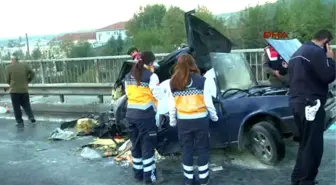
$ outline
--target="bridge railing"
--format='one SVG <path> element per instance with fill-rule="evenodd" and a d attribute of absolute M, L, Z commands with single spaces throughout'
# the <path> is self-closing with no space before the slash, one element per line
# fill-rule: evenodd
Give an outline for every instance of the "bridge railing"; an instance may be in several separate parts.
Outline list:
<path fill-rule="evenodd" d="M 120 56 L 97 57 L 83 58 L 73 58 L 61 59 L 33 60 L 29 60 L 21 61 L 29 64 L 36 74 L 36 78 L 33 80 L 32 84 L 46 84 L 87 83 L 114 83 L 118 75 L 123 62 L 130 59 L 130 57 L 126 55 Z M 0 84 L 5 84 L 5 72 L 6 66 L 10 63 L 8 61 L 0 63 Z M 158 59 L 163 58 L 167 54 L 158 54 Z"/>
<path fill-rule="evenodd" d="M 124 61 L 131 59 L 128 55 L 122 55 L 120 56 L 92 57 L 88 58 L 78 58 L 56 59 L 30 60 L 22 61 L 29 64 L 36 73 L 36 77 L 32 83 L 35 84 L 59 84 L 72 83 L 70 84 L 79 83 L 111 83 L 115 82 Z M 259 48 L 257 49 L 246 49 L 232 50 L 232 52 L 240 53 L 244 53 L 258 81 L 264 81 L 266 78 L 262 66 L 263 48 Z M 9 61 L 0 63 L 0 84 L 6 84 L 5 79 L 5 71 L 6 67 L 9 63 Z M 158 61 L 168 55 L 167 53 L 163 53 L 159 54 L 156 54 Z M 336 48 L 335 44 L 332 48 Z"/>

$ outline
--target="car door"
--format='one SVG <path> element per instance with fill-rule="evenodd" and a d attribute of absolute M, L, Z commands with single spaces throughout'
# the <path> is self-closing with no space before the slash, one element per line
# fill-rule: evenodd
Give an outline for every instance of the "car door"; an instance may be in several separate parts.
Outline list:
<path fill-rule="evenodd" d="M 217 122 L 210 121 L 210 144 L 212 148 L 224 147 L 228 144 L 230 135 L 229 134 L 230 130 L 227 128 L 228 126 L 226 123 L 226 115 L 223 108 L 223 103 L 217 99 L 215 97 L 213 100 L 214 105 L 216 109 L 218 118 L 219 118 Z"/>

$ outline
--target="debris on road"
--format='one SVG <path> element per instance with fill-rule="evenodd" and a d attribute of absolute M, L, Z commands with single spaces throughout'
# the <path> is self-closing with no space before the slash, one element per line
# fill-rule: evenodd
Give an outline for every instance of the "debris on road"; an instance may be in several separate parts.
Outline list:
<path fill-rule="evenodd" d="M 223 167 L 221 166 L 217 166 L 210 169 L 214 172 L 218 171 L 222 171 L 223 169 Z"/>
<path fill-rule="evenodd" d="M 89 118 L 82 118 L 77 120 L 75 128 L 76 128 L 77 132 L 84 132 L 82 133 L 87 134 L 91 132 L 93 128 L 93 127 L 98 125 L 98 122 L 96 120 Z"/>
<path fill-rule="evenodd" d="M 103 157 L 96 151 L 88 147 L 87 147 L 83 148 L 83 149 L 80 155 L 84 158 L 92 160 L 95 159 L 99 159 Z"/>
<path fill-rule="evenodd" d="M 128 138 L 124 137 L 125 133 L 120 132 L 120 130 L 116 124 L 109 118 L 108 111 L 97 116 L 93 115 L 89 115 L 86 117 L 82 117 L 79 119 L 67 122 L 62 123 L 60 127 L 53 131 L 49 139 L 69 140 L 77 136 L 86 136 L 90 135 L 98 138 L 87 144 L 82 146 L 82 150 L 80 155 L 84 158 L 91 159 L 95 159 L 109 157 L 114 157 L 113 159 L 115 163 L 121 166 L 127 166 L 132 165 L 132 160 L 131 153 L 132 143 Z M 155 155 L 155 159 L 157 163 L 165 159 L 165 157 L 160 156 L 156 150 Z M 75 131 L 64 130 L 72 128 Z"/>
<path fill-rule="evenodd" d="M 8 107 L 0 106 L 0 114 L 3 114 L 11 112 L 10 111 Z"/>
<path fill-rule="evenodd" d="M 54 130 L 51 134 L 48 139 L 53 140 L 70 140 L 76 137 L 77 135 L 77 133 L 72 131 L 64 130 L 63 130 L 59 128 L 58 128 Z"/>

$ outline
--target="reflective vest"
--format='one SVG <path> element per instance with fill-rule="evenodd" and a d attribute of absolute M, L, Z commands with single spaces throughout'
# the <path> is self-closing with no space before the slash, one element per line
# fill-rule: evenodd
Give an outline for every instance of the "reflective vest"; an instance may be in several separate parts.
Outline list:
<path fill-rule="evenodd" d="M 135 79 L 131 74 L 131 72 L 126 75 L 125 80 L 126 84 L 125 86 L 127 97 L 128 98 L 127 105 L 126 118 L 139 119 L 141 119 L 154 118 L 156 113 L 155 112 L 157 101 L 153 96 L 149 86 L 151 76 L 153 73 L 145 67 L 142 72 L 140 85 L 138 86 L 136 81 Z"/>
<path fill-rule="evenodd" d="M 208 116 L 208 111 L 204 101 L 203 92 L 204 94 L 204 87 L 205 79 L 204 77 L 197 74 L 191 73 L 190 75 L 191 79 L 190 80 L 190 84 L 185 88 L 187 89 L 181 90 L 171 89 L 175 102 L 177 113 L 177 119 L 180 120 L 185 120 L 205 118 Z"/>
<path fill-rule="evenodd" d="M 265 48 L 265 52 L 266 52 L 268 57 L 270 61 L 277 61 L 279 59 L 279 55 L 278 53 L 273 47 L 269 46 Z"/>

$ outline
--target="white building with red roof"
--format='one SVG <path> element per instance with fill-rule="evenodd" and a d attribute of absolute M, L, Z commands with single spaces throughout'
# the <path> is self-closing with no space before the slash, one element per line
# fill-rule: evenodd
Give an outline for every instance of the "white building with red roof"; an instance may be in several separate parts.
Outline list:
<path fill-rule="evenodd" d="M 125 26 L 127 22 L 120 22 L 113 24 L 100 29 L 96 30 L 96 39 L 98 43 L 102 44 L 106 43 L 109 39 L 113 37 L 116 39 L 117 39 L 120 34 L 121 36 L 121 38 L 124 39 L 126 38 L 126 31 Z"/>
<path fill-rule="evenodd" d="M 96 35 L 94 31 L 90 32 L 83 32 L 73 33 L 69 33 L 59 36 L 55 37 L 51 40 L 52 42 L 63 41 L 71 41 L 75 43 L 79 42 L 80 41 L 86 41 L 92 44 L 96 42 Z"/>

